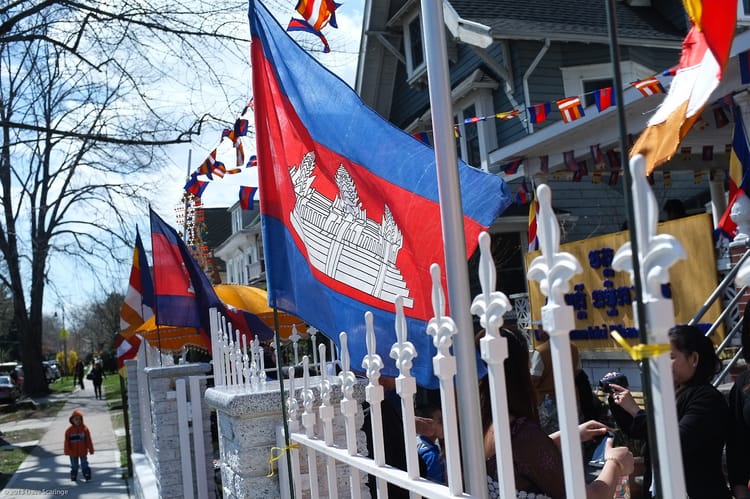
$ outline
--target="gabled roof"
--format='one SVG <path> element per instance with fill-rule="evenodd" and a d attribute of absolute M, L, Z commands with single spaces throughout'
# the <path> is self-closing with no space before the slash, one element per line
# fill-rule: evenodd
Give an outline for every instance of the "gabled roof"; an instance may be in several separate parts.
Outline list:
<path fill-rule="evenodd" d="M 608 32 L 604 2 L 593 0 L 524 0 L 448 0 L 461 18 L 488 26 L 491 34 L 494 38 L 514 39 L 533 39 L 548 38 L 552 40 L 583 41 L 590 39 L 608 40 Z M 640 42 L 654 45 L 647 40 L 663 42 L 672 46 L 681 42 L 686 32 L 672 24 L 654 7 L 633 7 L 619 0 L 616 4 L 616 17 L 618 25 L 618 36 L 624 41 Z"/>

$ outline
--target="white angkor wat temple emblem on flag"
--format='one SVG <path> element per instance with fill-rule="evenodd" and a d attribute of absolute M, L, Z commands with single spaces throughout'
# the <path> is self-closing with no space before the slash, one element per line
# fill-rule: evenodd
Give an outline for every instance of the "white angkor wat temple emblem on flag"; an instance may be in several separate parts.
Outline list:
<path fill-rule="evenodd" d="M 394 303 L 398 295 L 404 297 L 404 306 L 411 308 L 414 303 L 400 270 L 395 263 L 403 242 L 403 236 L 386 203 L 381 223 L 367 218 L 367 213 L 360 200 L 355 183 L 343 164 L 339 165 L 335 178 L 339 193 L 332 201 L 312 187 L 316 163 L 314 152 L 307 152 L 298 166 L 292 165 L 289 169 L 296 199 L 295 205 L 290 214 L 291 224 L 306 248 L 310 264 L 316 269 L 333 279 L 384 301 Z"/>

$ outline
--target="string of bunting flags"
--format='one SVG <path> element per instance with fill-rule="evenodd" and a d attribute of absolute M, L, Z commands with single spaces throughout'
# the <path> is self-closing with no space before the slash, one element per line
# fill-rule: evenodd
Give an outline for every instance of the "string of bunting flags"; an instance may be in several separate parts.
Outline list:
<path fill-rule="evenodd" d="M 576 157 L 574 150 L 562 151 L 565 168 L 551 173 L 553 179 L 578 182 L 590 174 L 592 183 L 597 184 L 605 182 L 610 186 L 617 186 L 622 170 L 619 148 L 615 147 L 603 152 L 599 144 L 594 144 L 589 147 L 589 157 L 583 159 Z M 726 127 L 730 122 L 731 109 L 733 105 L 732 94 L 728 94 L 712 103 L 711 111 L 716 129 Z M 518 188 L 515 197 L 516 204 L 527 204 L 534 199 L 533 188 L 530 189 L 524 177 Z M 507 175 L 516 174 L 520 168 L 529 158 L 520 157 L 511 159 L 499 169 Z M 672 173 L 666 169 L 648 176 L 648 181 L 652 186 L 655 182 L 656 175 L 660 175 L 664 186 L 668 188 L 672 186 Z M 704 145 L 701 150 L 701 160 L 708 162 L 714 160 L 714 145 Z M 549 155 L 537 157 L 540 174 L 549 176 Z M 689 160 L 693 154 L 692 147 L 685 146 L 680 149 L 678 159 Z M 703 183 L 706 172 L 697 169 L 694 173 L 694 184 Z M 654 82 L 648 82 L 640 89 L 645 96 L 647 92 L 656 92 Z M 705 120 L 700 118 L 694 126 L 699 130 L 711 125 Z M 750 50 L 747 59 L 747 81 L 743 80 L 743 84 L 750 83 Z M 631 148 L 637 137 L 629 133 L 628 144 Z M 732 145 L 726 144 L 723 152 L 727 154 L 731 153 Z M 589 165 L 593 166 L 589 173 Z"/>
<path fill-rule="evenodd" d="M 203 162 L 193 171 L 184 187 L 186 192 L 200 199 L 210 182 L 217 178 L 221 179 L 226 175 L 232 175 L 240 173 L 245 169 L 258 168 L 257 155 L 250 155 L 245 162 L 245 150 L 242 139 L 247 137 L 249 129 L 249 115 L 253 110 L 253 103 L 252 98 L 243 109 L 232 127 L 223 129 L 217 146 L 211 151 Z M 239 200 L 242 208 L 246 210 L 253 209 L 255 192 L 257 192 L 257 186 L 243 186 L 239 190 Z M 228 168 L 225 163 L 218 158 L 219 148 L 229 142 L 234 150 L 235 162 L 232 168 Z"/>

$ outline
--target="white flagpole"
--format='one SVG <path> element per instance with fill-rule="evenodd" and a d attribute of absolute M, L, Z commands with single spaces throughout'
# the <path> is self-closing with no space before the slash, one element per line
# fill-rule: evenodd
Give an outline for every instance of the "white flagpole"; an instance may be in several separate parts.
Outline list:
<path fill-rule="evenodd" d="M 455 337 L 454 348 L 458 367 L 457 376 L 457 390 L 463 471 L 467 490 L 472 496 L 485 499 L 487 495 L 486 473 L 478 391 L 477 369 L 473 327 L 470 312 L 470 296 L 463 216 L 459 185 L 455 144 L 452 127 L 453 116 L 450 98 L 445 28 L 443 13 L 442 0 L 422 0 L 422 28 L 432 116 L 444 250 L 450 313 L 458 328 L 458 333 Z"/>

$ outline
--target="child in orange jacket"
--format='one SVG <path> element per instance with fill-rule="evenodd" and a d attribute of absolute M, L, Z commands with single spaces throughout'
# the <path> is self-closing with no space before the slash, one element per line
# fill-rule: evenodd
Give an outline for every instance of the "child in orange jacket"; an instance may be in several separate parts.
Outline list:
<path fill-rule="evenodd" d="M 77 409 L 72 412 L 69 419 L 71 426 L 65 431 L 64 454 L 70 456 L 71 470 L 71 481 L 76 481 L 79 467 L 79 459 L 81 470 L 86 481 L 91 480 L 91 473 L 88 462 L 87 454 L 94 454 L 94 449 L 93 444 L 89 430 L 83 422 L 83 415 L 81 411 Z"/>

